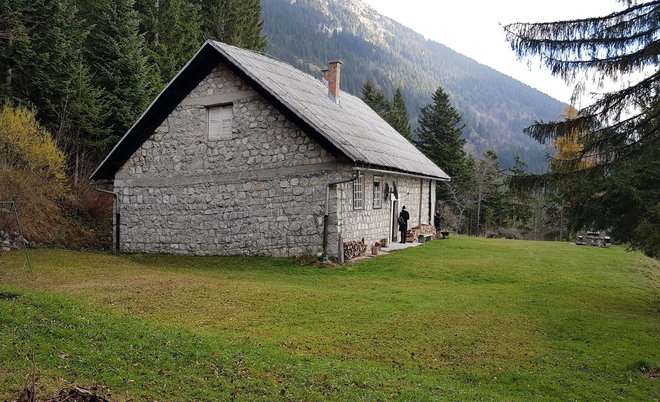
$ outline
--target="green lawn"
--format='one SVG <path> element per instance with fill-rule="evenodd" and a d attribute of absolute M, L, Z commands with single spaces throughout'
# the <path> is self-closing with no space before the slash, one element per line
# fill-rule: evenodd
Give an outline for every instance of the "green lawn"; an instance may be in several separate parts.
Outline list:
<path fill-rule="evenodd" d="M 658 379 L 647 373 L 660 365 L 660 268 L 656 262 L 618 247 L 606 249 L 557 243 L 467 238 L 459 236 L 348 265 L 321 269 L 288 260 L 263 258 L 118 255 L 45 249 L 32 251 L 33 272 L 26 272 L 22 253 L 3 254 L 0 266 L 0 400 L 16 398 L 32 372 L 30 355 L 34 350 L 38 385 L 42 396 L 51 395 L 64 384 L 99 385 L 112 400 L 344 400 L 581 400 L 606 399 L 657 400 L 660 396 Z"/>

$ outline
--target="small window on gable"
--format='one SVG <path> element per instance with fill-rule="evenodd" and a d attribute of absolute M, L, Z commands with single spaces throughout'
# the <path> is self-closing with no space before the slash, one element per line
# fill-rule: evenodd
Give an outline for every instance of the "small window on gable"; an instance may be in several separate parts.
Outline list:
<path fill-rule="evenodd" d="M 224 105 L 220 106 L 213 106 L 208 108 L 208 138 L 210 141 L 229 140 L 232 138 L 232 112 L 233 108 L 232 105 Z"/>
<path fill-rule="evenodd" d="M 360 172 L 357 179 L 353 181 L 353 209 L 364 209 L 364 175 Z"/>
<path fill-rule="evenodd" d="M 382 202 L 383 200 L 381 182 L 382 181 L 380 176 L 374 176 L 373 183 L 373 207 L 374 209 L 378 209 L 382 208 Z"/>

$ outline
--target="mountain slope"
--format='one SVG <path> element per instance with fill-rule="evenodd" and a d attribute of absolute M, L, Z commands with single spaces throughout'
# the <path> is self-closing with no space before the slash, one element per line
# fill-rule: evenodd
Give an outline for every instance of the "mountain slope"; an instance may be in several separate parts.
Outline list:
<path fill-rule="evenodd" d="M 547 95 L 437 43 L 426 39 L 421 35 L 389 18 L 382 16 L 360 0 L 262 0 L 264 30 L 269 42 L 268 52 L 274 56 L 318 76 L 327 61 L 339 58 L 344 62 L 342 69 L 342 89 L 360 96 L 362 84 L 368 79 L 375 81 L 390 97 L 397 87 L 401 87 L 412 117 L 416 117 L 421 106 L 431 102 L 431 95 L 440 84 L 449 94 L 452 101 L 462 115 L 466 126 L 463 130 L 469 152 L 479 155 L 489 148 L 495 149 L 504 167 L 512 166 L 513 154 L 518 152 L 529 164 L 532 171 L 544 170 L 546 165 L 544 147 L 525 135 L 522 130 L 536 120 L 560 119 L 563 104 Z"/>

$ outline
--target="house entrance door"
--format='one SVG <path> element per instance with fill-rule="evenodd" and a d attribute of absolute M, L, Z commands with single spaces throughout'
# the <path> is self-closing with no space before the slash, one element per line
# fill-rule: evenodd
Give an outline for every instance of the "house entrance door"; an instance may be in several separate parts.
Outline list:
<path fill-rule="evenodd" d="M 397 242 L 398 230 L 398 204 L 399 204 L 398 200 L 392 200 L 391 223 L 391 242 Z"/>

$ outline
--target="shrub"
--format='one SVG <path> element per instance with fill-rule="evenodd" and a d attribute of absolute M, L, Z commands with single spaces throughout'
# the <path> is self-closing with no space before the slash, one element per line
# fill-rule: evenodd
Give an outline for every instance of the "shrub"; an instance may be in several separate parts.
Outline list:
<path fill-rule="evenodd" d="M 4 105 L 0 111 L 0 200 L 16 200 L 19 215 L 25 236 L 31 241 L 49 242 L 62 234 L 63 215 L 58 203 L 66 194 L 67 188 L 64 154 L 58 149 L 50 133 L 37 122 L 33 110 L 23 107 L 15 107 Z M 4 227 L 8 220 L 13 221 L 13 217 L 3 213 L 0 217 L 0 227 Z"/>

